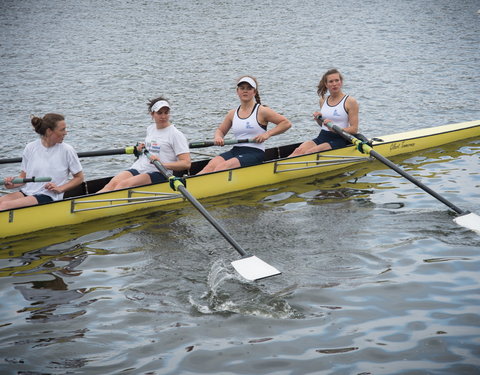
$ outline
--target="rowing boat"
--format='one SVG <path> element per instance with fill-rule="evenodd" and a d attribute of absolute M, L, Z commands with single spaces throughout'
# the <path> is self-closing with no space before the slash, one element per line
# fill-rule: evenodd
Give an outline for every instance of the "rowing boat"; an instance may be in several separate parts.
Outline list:
<path fill-rule="evenodd" d="M 167 210 L 184 201 L 184 197 L 172 189 L 169 182 L 141 186 L 98 194 L 94 194 L 108 182 L 111 176 L 86 182 L 72 191 L 66 193 L 64 200 L 39 205 L 14 209 L 0 212 L 0 238 L 22 235 L 43 229 L 74 225 L 112 216 L 121 215 L 148 208 L 164 206 Z M 329 173 L 361 163 L 373 160 L 371 156 L 363 154 L 354 146 L 304 155 L 291 158 L 287 157 L 299 144 L 292 144 L 267 149 L 265 160 L 262 164 L 249 167 L 243 167 L 200 175 L 194 175 L 205 166 L 208 160 L 194 161 L 190 170 L 178 174 L 178 178 L 182 178 L 190 193 L 198 199 L 207 198 L 267 185 L 277 184 L 287 181 L 311 176 L 323 173 Z M 416 152 L 426 149 L 462 140 L 480 137 L 480 121 L 470 121 L 381 136 L 372 140 L 373 147 L 384 156 L 389 157 Z"/>

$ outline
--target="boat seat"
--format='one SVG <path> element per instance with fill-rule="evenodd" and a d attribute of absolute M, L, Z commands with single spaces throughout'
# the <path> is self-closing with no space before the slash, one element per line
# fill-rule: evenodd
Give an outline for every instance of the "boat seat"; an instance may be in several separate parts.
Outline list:
<path fill-rule="evenodd" d="M 301 143 L 297 143 L 295 144 L 287 145 L 279 147 L 279 154 L 278 158 L 284 158 L 289 156 Z"/>
<path fill-rule="evenodd" d="M 185 175 L 189 175 L 190 174 L 190 170 L 183 170 L 181 171 L 173 171 L 173 175 L 176 177 L 181 177 Z"/>
<path fill-rule="evenodd" d="M 271 160 L 278 159 L 279 157 L 280 152 L 278 147 L 273 147 L 275 148 L 269 148 L 265 150 L 264 162 L 270 161 Z"/>
<path fill-rule="evenodd" d="M 210 160 L 198 160 L 200 161 L 195 161 L 191 163 L 191 167 L 189 171 L 188 175 L 195 175 L 205 167 L 209 161 Z"/>
<path fill-rule="evenodd" d="M 79 196 L 87 194 L 86 182 L 82 182 L 82 183 L 74 188 L 69 190 L 64 193 L 64 198 L 67 198 Z"/>
<path fill-rule="evenodd" d="M 106 177 L 104 178 L 97 179 L 90 181 L 87 182 L 86 190 L 88 194 L 92 194 L 97 192 L 105 186 L 112 178 L 113 177 Z"/>

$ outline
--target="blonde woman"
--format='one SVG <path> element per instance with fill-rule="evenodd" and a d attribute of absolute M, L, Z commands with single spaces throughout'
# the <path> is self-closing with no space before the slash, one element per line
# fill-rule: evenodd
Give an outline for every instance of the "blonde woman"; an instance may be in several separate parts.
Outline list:
<path fill-rule="evenodd" d="M 330 122 L 342 128 L 347 132 L 351 134 L 358 134 L 359 114 L 359 106 L 356 100 L 343 92 L 343 77 L 337 69 L 330 69 L 322 77 L 317 88 L 317 92 L 320 97 L 320 112 L 314 112 L 313 117 L 323 116 L 324 122 Z M 330 130 L 323 124 L 321 130 L 317 137 L 301 144 L 290 156 L 295 156 L 343 147 L 349 143 L 346 140 L 334 132 Z M 329 96 L 325 97 L 328 90 Z"/>

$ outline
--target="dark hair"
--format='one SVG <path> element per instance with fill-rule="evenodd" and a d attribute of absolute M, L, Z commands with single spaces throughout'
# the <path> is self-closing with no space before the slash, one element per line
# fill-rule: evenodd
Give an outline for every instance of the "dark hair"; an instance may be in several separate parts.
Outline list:
<path fill-rule="evenodd" d="M 150 113 L 152 112 L 152 108 L 155 103 L 162 100 L 168 102 L 170 106 L 170 101 L 162 96 L 161 96 L 154 99 L 149 100 L 149 102 L 147 104 L 148 108 L 148 112 Z"/>
<path fill-rule="evenodd" d="M 40 134 L 41 136 L 45 136 L 47 129 L 55 130 L 57 126 L 58 122 L 66 120 L 62 114 L 49 113 L 45 114 L 43 118 L 41 118 L 31 115 L 31 123 L 34 128 L 36 133 Z"/>
<path fill-rule="evenodd" d="M 243 77 L 248 77 L 254 80 L 256 84 L 257 88 L 255 90 L 255 97 L 256 103 L 261 104 L 261 101 L 258 88 L 259 87 L 257 79 L 255 77 L 248 75 L 243 75 L 237 79 L 237 83 L 239 79 Z"/>
<path fill-rule="evenodd" d="M 340 79 L 343 83 L 343 77 L 341 73 L 336 69 L 330 69 L 323 75 L 317 87 L 317 93 L 320 97 L 324 98 L 325 95 L 327 91 L 326 82 L 327 84 L 327 77 L 330 75 L 335 74 L 339 74 Z"/>

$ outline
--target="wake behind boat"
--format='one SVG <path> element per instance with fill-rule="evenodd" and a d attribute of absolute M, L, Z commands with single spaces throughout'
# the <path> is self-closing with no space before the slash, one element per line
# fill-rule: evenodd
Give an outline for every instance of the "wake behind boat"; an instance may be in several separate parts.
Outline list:
<path fill-rule="evenodd" d="M 164 206 L 169 209 L 174 205 L 184 202 L 184 197 L 172 189 L 169 182 L 147 185 L 99 194 L 94 194 L 99 190 L 112 178 L 108 177 L 85 182 L 75 189 L 66 193 L 63 200 L 39 205 L 14 209 L 0 212 L 0 239 L 33 232 L 44 229 L 78 224 L 111 216 L 120 215 L 147 208 Z M 182 178 L 190 193 L 198 199 L 212 197 L 262 186 L 281 183 L 286 181 L 334 171 L 372 160 L 373 158 L 359 151 L 356 146 L 352 146 L 289 158 L 287 156 L 300 144 L 292 144 L 267 149 L 265 159 L 262 164 L 199 175 L 194 175 L 207 164 L 209 160 L 201 160 L 192 163 L 191 169 L 177 174 L 177 178 Z M 466 122 L 416 130 L 377 137 L 372 143 L 376 151 L 387 157 L 411 153 L 461 140 L 480 137 L 480 121 Z"/>

